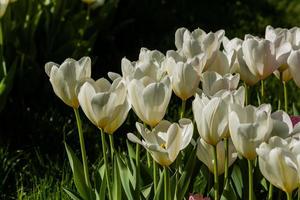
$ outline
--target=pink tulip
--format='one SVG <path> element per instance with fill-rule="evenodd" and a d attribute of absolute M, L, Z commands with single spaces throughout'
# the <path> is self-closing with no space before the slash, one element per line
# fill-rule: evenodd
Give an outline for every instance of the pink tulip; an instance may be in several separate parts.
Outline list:
<path fill-rule="evenodd" d="M 189 199 L 190 200 L 210 200 L 210 198 L 208 197 L 203 197 L 203 195 L 201 194 L 190 194 Z"/>
<path fill-rule="evenodd" d="M 295 126 L 299 121 L 300 123 L 300 116 L 290 116 L 293 126 Z"/>

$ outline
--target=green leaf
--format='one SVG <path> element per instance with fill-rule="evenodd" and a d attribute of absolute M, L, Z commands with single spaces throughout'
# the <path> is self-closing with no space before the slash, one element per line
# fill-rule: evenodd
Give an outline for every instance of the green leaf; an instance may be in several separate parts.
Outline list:
<path fill-rule="evenodd" d="M 63 189 L 68 195 L 72 200 L 84 200 L 77 194 L 76 193 L 76 192 L 69 190 L 71 189 L 64 188 Z"/>
<path fill-rule="evenodd" d="M 73 174 L 74 182 L 77 189 L 82 198 L 86 200 L 88 199 L 92 199 L 90 197 L 90 191 L 88 187 L 85 182 L 83 167 L 81 163 L 75 154 L 69 146 L 65 143 L 65 146 L 67 153 L 69 161 Z"/>
<path fill-rule="evenodd" d="M 129 200 L 134 199 L 132 195 L 134 192 L 132 187 L 130 183 L 130 178 L 128 177 L 132 176 L 131 172 L 121 159 L 117 153 L 116 158 L 117 156 L 117 162 L 120 175 L 121 182 L 126 195 Z"/>
<path fill-rule="evenodd" d="M 196 159 L 196 150 L 197 149 L 193 148 L 189 155 L 188 161 L 185 167 L 184 168 L 181 176 L 178 183 L 178 192 L 177 190 L 178 195 L 178 199 L 184 199 L 184 197 L 189 187 L 192 175 L 194 170 Z"/>
<path fill-rule="evenodd" d="M 154 200 L 159 200 L 163 199 L 163 191 L 162 193 L 163 188 L 163 184 L 164 180 L 163 173 L 160 173 L 160 178 L 157 186 L 156 191 L 154 198 Z M 159 170 L 158 171 L 159 173 Z"/>
<path fill-rule="evenodd" d="M 237 164 L 233 166 L 233 170 L 231 176 L 235 190 L 237 193 L 240 199 L 242 199 L 242 191 L 244 186 L 243 185 L 243 179 L 241 171 L 239 166 Z"/>
<path fill-rule="evenodd" d="M 238 198 L 236 195 L 235 191 L 234 190 L 231 182 L 230 182 L 228 187 L 224 189 L 220 200 L 237 200 Z"/>
<path fill-rule="evenodd" d="M 114 158 L 113 173 L 113 199 L 116 200 L 121 200 L 122 194 L 120 179 L 120 177 L 117 163 L 116 159 L 116 155 Z"/>
<path fill-rule="evenodd" d="M 295 105 L 295 103 L 293 103 L 293 115 L 298 116 L 299 115 L 299 111 L 297 109 Z"/>

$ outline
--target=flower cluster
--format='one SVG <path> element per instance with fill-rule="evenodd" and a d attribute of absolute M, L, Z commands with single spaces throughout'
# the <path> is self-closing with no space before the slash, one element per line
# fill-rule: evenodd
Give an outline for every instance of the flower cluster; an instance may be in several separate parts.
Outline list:
<path fill-rule="evenodd" d="M 219 200 L 218 176 L 224 173 L 225 183 L 228 183 L 228 169 L 239 156 L 248 160 L 249 172 L 249 199 L 253 200 L 253 189 L 252 168 L 257 158 L 260 170 L 263 175 L 270 183 L 286 192 L 289 198 L 292 191 L 300 185 L 300 142 L 299 138 L 300 123 L 295 123 L 295 118 L 290 119 L 286 109 L 273 112 L 270 104 L 264 104 L 262 90 L 259 106 L 248 105 L 248 87 L 252 86 L 274 74 L 284 83 L 292 79 L 300 88 L 300 28 L 296 27 L 291 29 L 275 28 L 268 26 L 264 38 L 246 34 L 243 40 L 238 38 L 228 39 L 223 30 L 207 33 L 199 28 L 191 32 L 185 28 L 178 29 L 175 34 L 175 42 L 176 50 L 169 50 L 164 54 L 156 50 L 141 49 L 138 60 L 134 61 L 123 58 L 121 62 L 122 75 L 112 72 L 107 73 L 111 81 L 104 78 L 96 80 L 91 79 L 91 61 L 87 56 L 77 61 L 68 58 L 60 65 L 51 62 L 46 64 L 45 68 L 56 95 L 68 105 L 76 109 L 80 106 L 89 120 L 100 129 L 109 134 L 113 134 L 124 122 L 131 107 L 142 123 L 136 122 L 136 129 L 140 136 L 130 133 L 126 134 L 129 140 L 144 147 L 158 164 L 165 167 L 169 167 L 189 144 L 196 146 L 196 155 L 208 168 L 215 175 L 214 198 Z M 181 113 L 177 123 L 164 120 L 173 92 L 182 102 Z M 186 101 L 192 101 L 192 115 L 191 119 L 185 118 Z M 194 127 L 193 118 L 199 135 L 193 139 Z M 189 199 L 205 199 L 194 196 Z M 240 85 L 241 80 L 245 83 L 246 87 Z M 154 187 L 156 180 L 154 176 Z"/>

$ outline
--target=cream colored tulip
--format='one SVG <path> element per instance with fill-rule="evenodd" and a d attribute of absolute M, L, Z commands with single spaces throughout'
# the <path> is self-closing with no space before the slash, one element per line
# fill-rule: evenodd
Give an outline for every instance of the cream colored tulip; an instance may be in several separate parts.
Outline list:
<path fill-rule="evenodd" d="M 207 71 L 202 74 L 202 87 L 204 94 L 209 95 L 207 96 L 212 96 L 219 91 L 224 89 L 229 90 L 235 90 L 237 87 L 239 82 L 239 78 L 240 78 L 239 74 L 231 75 L 233 74 L 227 74 L 223 76 L 222 76 L 216 72 L 211 71 Z"/>
<path fill-rule="evenodd" d="M 280 137 L 275 136 L 269 139 L 268 143 L 264 142 L 256 150 L 258 157 L 259 167 L 261 172 L 266 179 L 275 186 L 288 193 L 290 193 L 295 189 L 296 189 L 299 184 L 299 179 L 297 162 L 296 158 L 293 154 L 289 148 L 288 142 Z"/>
<path fill-rule="evenodd" d="M 188 62 L 184 62 L 182 58 L 178 55 L 177 56 L 171 57 L 172 56 L 167 56 L 166 60 L 164 62 L 165 67 L 169 76 L 171 80 L 173 90 L 176 95 L 183 100 L 186 100 L 195 94 L 200 82 L 200 76 L 198 72 L 196 67 L 193 66 L 193 63 Z"/>
<path fill-rule="evenodd" d="M 248 67 L 250 72 L 260 80 L 264 80 L 265 79 L 275 71 L 279 66 L 279 64 L 276 59 L 276 54 L 275 47 L 273 43 L 269 41 L 264 39 L 260 39 L 249 35 L 246 36 L 246 38 L 243 43 L 242 48 L 244 59 Z"/>
<path fill-rule="evenodd" d="M 122 59 L 121 64 L 122 75 L 127 84 L 133 79 L 135 78 L 139 79 L 143 77 L 148 77 L 154 81 L 158 81 L 162 79 L 166 76 L 166 72 L 162 68 L 162 62 L 164 61 L 165 57 L 162 53 L 156 50 L 152 50 L 152 51 L 145 48 L 141 48 L 138 61 L 132 62 L 125 58 Z"/>
<path fill-rule="evenodd" d="M 293 125 L 289 115 L 285 112 L 281 110 L 279 110 L 271 114 L 271 117 L 273 121 L 273 128 L 271 134 L 273 136 L 278 136 L 282 138 L 286 138 L 290 136 L 293 132 Z"/>
<path fill-rule="evenodd" d="M 223 138 L 225 137 L 228 132 L 228 106 L 226 102 L 222 98 L 218 97 L 213 97 L 210 99 L 203 94 L 202 94 L 201 98 L 197 93 L 194 100 L 193 99 L 192 108 L 193 112 L 195 121 L 196 122 L 198 131 L 200 135 L 208 144 L 215 145 Z"/>
<path fill-rule="evenodd" d="M 4 15 L 6 11 L 7 7 L 10 2 L 10 0 L 0 0 L 0 17 L 1 19 Z"/>
<path fill-rule="evenodd" d="M 82 57 L 79 61 L 69 58 L 64 61 L 61 65 L 51 62 L 46 63 L 45 70 L 50 79 L 53 89 L 56 95 L 68 105 L 74 108 L 78 108 L 79 104 L 77 96 L 77 87 L 80 82 L 81 81 L 87 78 L 90 78 L 91 74 L 91 61 L 89 57 Z"/>
<path fill-rule="evenodd" d="M 204 70 L 207 71 L 211 71 L 219 73 L 217 74 L 224 75 L 230 73 L 230 65 L 231 60 L 228 60 L 228 58 L 225 53 L 219 50 L 217 50 L 213 59 L 209 62 L 206 65 Z"/>
<path fill-rule="evenodd" d="M 223 99 L 228 105 L 233 104 L 238 104 L 242 106 L 244 106 L 245 100 L 245 88 L 242 86 L 241 86 L 236 90 L 229 90 L 225 89 L 218 91 L 215 95 L 214 93 L 214 97 L 219 97 Z"/>
<path fill-rule="evenodd" d="M 206 53 L 206 58 L 212 60 L 215 55 L 216 52 L 220 47 L 221 42 L 224 35 L 224 30 L 220 30 L 214 33 L 212 32 L 207 33 L 199 28 L 191 32 L 188 29 L 184 28 L 178 28 L 175 34 L 175 44 L 179 53 L 183 55 L 188 58 L 192 58 L 202 53 Z"/>
<path fill-rule="evenodd" d="M 300 48 L 300 28 L 298 27 L 294 27 L 290 29 L 289 28 L 290 36 L 290 41 L 292 45 L 292 48 L 295 50 Z"/>
<path fill-rule="evenodd" d="M 256 158 L 256 149 L 260 144 L 268 139 L 272 130 L 273 125 L 271 117 L 271 106 L 264 104 L 257 108 L 251 105 L 244 107 L 237 104 L 233 104 L 229 107 L 231 111 L 229 115 L 229 129 L 232 140 L 235 147 L 238 152 L 242 155 L 249 160 L 252 160 Z"/>
<path fill-rule="evenodd" d="M 131 80 L 128 86 L 128 94 L 129 100 L 132 106 L 134 111 L 141 120 L 145 123 L 153 127 L 159 123 L 163 118 L 166 112 L 169 103 L 171 98 L 172 90 L 170 81 L 169 77 L 166 77 L 160 81 L 156 82 L 149 77 L 146 76 L 139 79 L 135 79 Z"/>
<path fill-rule="evenodd" d="M 289 69 L 293 78 L 294 81 L 299 88 L 300 86 L 300 75 L 299 77 L 300 71 L 300 49 L 298 50 L 292 51 L 287 61 L 289 66 Z"/>
<path fill-rule="evenodd" d="M 212 173 L 214 173 L 214 169 L 213 160 L 214 160 L 213 155 L 213 147 L 209 144 L 205 142 L 201 137 L 197 141 L 197 155 L 198 159 L 204 163 Z M 224 173 L 225 169 L 225 158 L 224 143 L 225 142 L 221 141 L 217 144 L 217 151 L 218 175 L 220 175 Z M 229 167 L 233 164 L 237 157 L 237 154 L 234 146 L 231 140 L 229 140 L 228 153 L 229 156 L 228 161 L 228 167 Z"/>
<path fill-rule="evenodd" d="M 125 121 L 127 116 L 130 109 L 130 105 L 127 99 L 125 84 L 121 80 L 121 78 L 116 79 L 112 84 L 107 80 L 105 78 L 101 78 L 96 81 L 90 79 L 81 86 L 78 96 L 79 102 L 81 107 L 85 114 L 91 122 L 99 128 L 103 129 L 107 133 L 111 134 L 115 132 L 122 124 Z"/>
<path fill-rule="evenodd" d="M 238 38 L 234 38 L 231 40 L 227 39 L 229 38 L 224 37 L 223 42 L 224 49 L 224 53 L 226 56 L 230 65 L 230 73 L 239 73 L 240 75 L 240 79 L 244 81 L 247 84 L 251 86 L 255 84 L 259 81 L 259 78 L 250 72 L 250 71 L 243 58 L 244 57 L 242 49 L 243 40 L 242 40 Z"/>
<path fill-rule="evenodd" d="M 136 127 L 139 133 L 143 139 L 142 141 L 132 133 L 128 133 L 127 136 L 130 141 L 141 144 L 147 151 L 149 151 L 153 158 L 156 162 L 163 166 L 169 166 L 174 162 L 180 151 L 187 147 L 191 140 L 193 135 L 193 124 L 191 120 L 187 119 L 181 119 L 178 124 L 173 122 L 172 125 L 169 121 L 163 120 L 151 131 L 145 128 L 143 124 L 137 122 Z"/>

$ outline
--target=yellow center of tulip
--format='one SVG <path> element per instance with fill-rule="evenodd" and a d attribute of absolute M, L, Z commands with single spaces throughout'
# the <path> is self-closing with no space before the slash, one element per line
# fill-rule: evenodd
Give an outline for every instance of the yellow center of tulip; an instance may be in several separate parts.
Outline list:
<path fill-rule="evenodd" d="M 166 145 L 166 143 L 162 143 L 160 146 L 165 149 L 167 148 Z"/>

